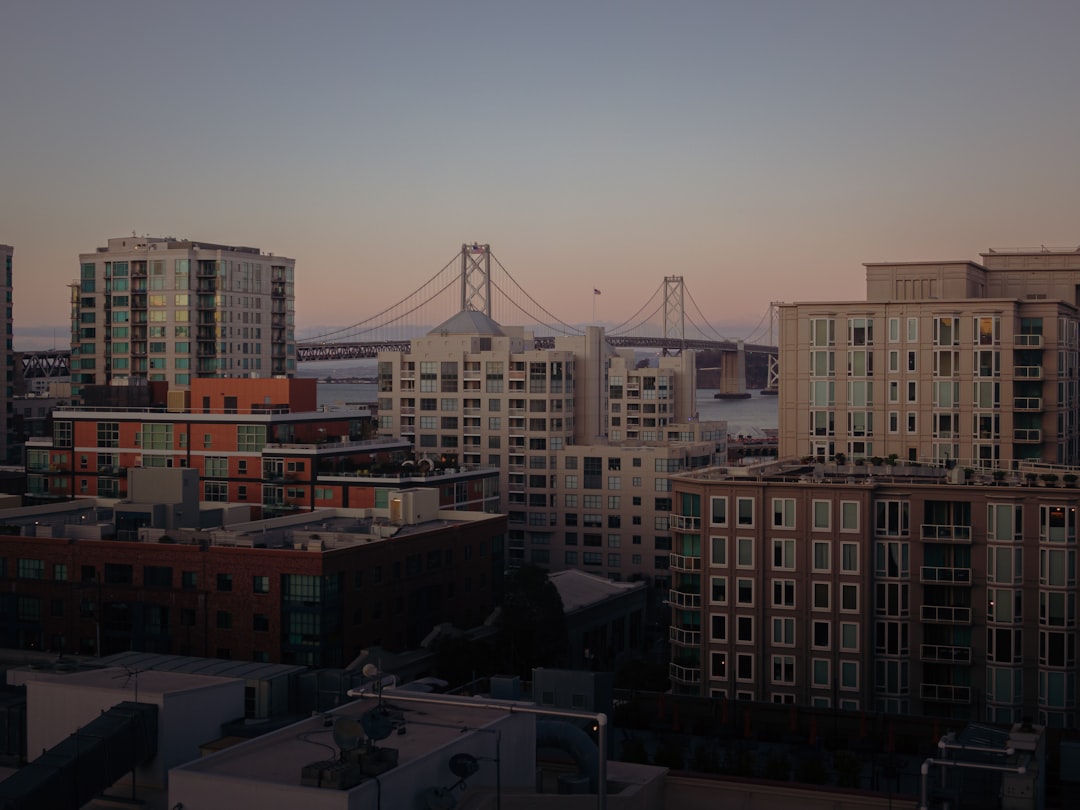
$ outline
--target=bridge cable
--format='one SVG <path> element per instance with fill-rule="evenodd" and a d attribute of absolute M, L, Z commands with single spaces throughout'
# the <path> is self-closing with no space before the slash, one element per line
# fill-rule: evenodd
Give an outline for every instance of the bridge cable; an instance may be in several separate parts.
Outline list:
<path fill-rule="evenodd" d="M 524 294 L 526 298 L 546 316 L 565 328 L 570 331 L 565 334 L 580 334 L 583 332 L 578 328 L 566 323 L 551 313 L 546 308 L 533 298 L 531 294 L 520 285 L 516 280 L 494 255 L 490 256 L 507 277 L 514 284 L 515 288 Z M 506 297 L 508 302 L 525 314 L 532 315 L 522 308 L 503 290 L 492 283 Z M 547 323 L 542 325 L 552 327 L 552 323 Z"/>
<path fill-rule="evenodd" d="M 387 314 L 412 297 L 418 294 L 435 281 L 449 268 L 455 263 L 460 253 L 459 253 L 445 265 L 430 279 L 408 295 L 376 314 L 349 326 L 336 329 L 304 340 L 304 344 L 319 342 L 323 339 L 351 331 Z M 433 295 L 424 300 L 422 304 L 431 301 L 447 289 L 458 278 L 455 272 L 450 282 L 444 286 Z M 418 307 L 414 308 L 394 319 L 398 320 L 406 315 L 410 314 Z"/>
<path fill-rule="evenodd" d="M 662 294 L 663 286 L 663 281 L 654 292 L 635 313 L 621 323 L 608 330 L 608 334 L 614 336 L 618 336 L 619 331 L 635 320 L 657 296 Z M 636 322 L 634 326 L 638 326 L 642 323 L 647 323 L 647 320 Z M 649 317 L 656 314 L 659 310 L 658 307 Z M 663 302 L 661 300 L 661 307 Z"/>

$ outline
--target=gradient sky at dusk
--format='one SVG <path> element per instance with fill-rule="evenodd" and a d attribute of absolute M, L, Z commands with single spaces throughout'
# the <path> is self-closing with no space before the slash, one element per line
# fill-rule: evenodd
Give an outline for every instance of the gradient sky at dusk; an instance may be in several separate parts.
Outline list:
<path fill-rule="evenodd" d="M 251 246 L 296 258 L 298 336 L 319 326 L 349 324 L 403 298 L 450 261 L 463 241 L 489 242 L 502 265 L 541 303 L 568 322 L 588 321 L 597 287 L 596 318 L 619 323 L 643 305 L 666 275 L 680 275 L 710 321 L 749 332 L 773 300 L 861 298 L 864 261 L 972 259 L 988 247 L 1078 245 L 1080 3 L 1000 0 L 657 2 L 627 0 L 399 2 L 194 1 L 164 2 L 9 2 L 0 21 L 0 242 L 15 245 L 15 329 L 68 325 L 67 284 L 77 276 L 77 255 L 131 232 Z"/>

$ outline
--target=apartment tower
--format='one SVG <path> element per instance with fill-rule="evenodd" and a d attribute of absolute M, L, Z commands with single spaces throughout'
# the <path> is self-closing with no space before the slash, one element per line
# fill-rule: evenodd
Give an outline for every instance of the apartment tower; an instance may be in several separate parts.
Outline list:
<path fill-rule="evenodd" d="M 294 327 L 294 261 L 255 249 L 173 239 L 135 236 L 109 239 L 106 246 L 80 256 L 80 277 L 72 286 L 72 384 L 75 397 L 88 385 L 115 385 L 133 381 L 164 382 L 183 389 L 196 377 L 254 377 L 291 376 L 295 373 L 296 353 Z"/>

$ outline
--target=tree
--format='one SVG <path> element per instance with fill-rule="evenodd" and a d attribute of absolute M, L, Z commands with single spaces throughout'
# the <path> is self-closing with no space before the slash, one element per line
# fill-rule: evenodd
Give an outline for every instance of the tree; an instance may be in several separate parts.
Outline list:
<path fill-rule="evenodd" d="M 535 666 L 564 666 L 569 645 L 564 611 L 560 595 L 544 569 L 526 563 L 508 575 L 506 579 L 497 646 L 501 663 L 509 672 L 528 679 Z"/>

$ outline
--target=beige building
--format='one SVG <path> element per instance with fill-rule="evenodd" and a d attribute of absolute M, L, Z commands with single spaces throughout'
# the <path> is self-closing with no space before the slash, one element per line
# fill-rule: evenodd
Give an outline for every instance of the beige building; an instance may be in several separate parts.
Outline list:
<path fill-rule="evenodd" d="M 1080 250 L 1061 251 L 991 252 L 982 255 L 982 264 L 964 261 L 866 265 L 867 293 L 866 301 L 797 303 L 781 306 L 780 456 L 859 459 L 895 457 L 975 467 L 1010 466 L 1015 460 L 1036 460 L 1065 465 L 1080 465 L 1078 338 L 1080 282 Z"/>
<path fill-rule="evenodd" d="M 85 385 L 114 385 L 132 381 L 167 382 L 174 387 L 187 387 L 195 377 L 266 377 L 295 374 L 296 353 L 294 330 L 294 260 L 263 253 L 258 249 L 152 237 L 109 238 L 107 246 L 80 255 L 80 278 L 71 286 L 72 326 L 71 364 L 73 395 L 78 396 Z"/>
<path fill-rule="evenodd" d="M 381 353 L 378 366 L 380 432 L 413 440 L 420 464 L 425 457 L 500 468 L 504 508 L 509 516 L 507 559 L 512 566 L 528 560 L 554 570 L 576 567 L 620 580 L 643 575 L 667 591 L 671 536 L 667 523 L 671 508 L 670 478 L 679 472 L 716 463 L 726 457 L 726 426 L 723 422 L 700 423 L 695 414 L 694 355 L 661 358 L 656 366 L 638 369 L 632 352 L 616 352 L 607 344 L 601 327 L 589 327 L 584 335 L 556 338 L 553 350 L 536 348 L 532 334 L 519 327 L 501 326 L 482 313 L 466 309 L 412 344 L 411 353 Z"/>
<path fill-rule="evenodd" d="M 678 476 L 673 493 L 671 676 L 677 690 L 690 694 L 1014 723 L 1027 714 L 1052 727 L 1077 727 L 1076 537 L 1078 441 L 1078 306 L 1080 294 L 1080 249 L 983 253 L 981 264 L 966 261 L 866 265 L 867 301 L 782 304 L 780 359 L 780 455 L 793 460 L 748 471 L 719 468 Z"/>

